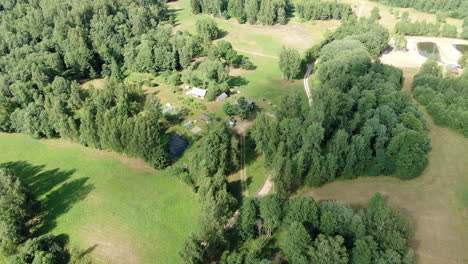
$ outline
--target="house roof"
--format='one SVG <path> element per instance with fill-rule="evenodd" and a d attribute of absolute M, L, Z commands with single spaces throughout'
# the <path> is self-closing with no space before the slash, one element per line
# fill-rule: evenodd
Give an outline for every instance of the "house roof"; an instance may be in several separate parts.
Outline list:
<path fill-rule="evenodd" d="M 228 96 L 225 92 L 223 93 L 216 98 L 216 101 L 221 101 L 227 98 Z"/>
<path fill-rule="evenodd" d="M 200 116 L 200 119 L 207 120 L 211 119 L 211 117 L 209 115 L 205 114 L 200 114 L 199 118 Z"/>
<path fill-rule="evenodd" d="M 194 123 L 191 121 L 189 121 L 185 123 L 182 125 L 185 127 L 189 127 Z"/>
<path fill-rule="evenodd" d="M 196 96 L 204 98 L 207 92 L 207 90 L 198 88 L 193 88 L 185 94 L 189 95 Z"/>

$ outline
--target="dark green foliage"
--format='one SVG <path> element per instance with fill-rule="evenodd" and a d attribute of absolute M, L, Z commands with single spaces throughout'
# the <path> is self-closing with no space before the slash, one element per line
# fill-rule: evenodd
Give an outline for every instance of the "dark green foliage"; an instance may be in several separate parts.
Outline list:
<path fill-rule="evenodd" d="M 279 57 L 279 66 L 282 73 L 282 78 L 290 81 L 297 77 L 301 70 L 301 59 L 300 55 L 298 51 L 292 48 L 289 48 L 283 47 L 280 52 Z"/>
<path fill-rule="evenodd" d="M 260 200 L 259 207 L 260 211 L 260 215 L 263 220 L 263 227 L 265 231 L 267 236 L 271 236 L 274 230 L 280 227 L 283 216 L 283 207 L 284 201 L 275 195 L 269 195 Z"/>
<path fill-rule="evenodd" d="M 347 20 L 333 33 L 329 37 L 327 41 L 319 43 L 318 50 L 319 50 L 325 45 L 335 40 L 340 40 L 346 38 L 350 38 L 358 40 L 366 46 L 367 50 L 373 58 L 377 57 L 387 48 L 389 39 L 389 34 L 388 30 L 378 23 L 370 19 L 362 18 L 358 20 L 353 17 Z"/>
<path fill-rule="evenodd" d="M 247 198 L 243 203 L 241 210 L 242 214 L 240 215 L 239 224 L 239 230 L 241 237 L 245 240 L 253 238 L 258 234 L 257 227 L 257 221 L 259 218 L 259 211 L 257 201 L 253 199 Z"/>
<path fill-rule="evenodd" d="M 282 24 L 287 24 L 287 18 L 290 12 L 290 5 L 288 0 L 218 0 L 214 1 L 192 0 L 192 11 L 195 15 L 200 12 L 214 15 L 220 17 L 228 18 L 232 17 L 237 19 L 241 23 L 247 22 L 251 24 L 258 22 L 267 25 L 272 25 L 277 23 Z"/>
<path fill-rule="evenodd" d="M 208 134 L 204 139 L 198 151 L 193 158 L 189 171 L 190 177 L 194 182 L 201 202 L 200 229 L 197 235 L 193 234 L 186 240 L 185 245 L 181 250 L 180 253 L 186 263 L 204 263 L 219 258 L 224 250 L 226 249 L 227 243 L 225 236 L 226 231 L 225 227 L 228 221 L 232 216 L 237 202 L 235 198 L 228 192 L 226 176 L 234 170 L 238 169 L 238 159 L 237 146 L 232 131 L 224 121 L 213 117 L 209 126 Z M 245 234 L 249 233 L 248 227 Z"/>
<path fill-rule="evenodd" d="M 333 237 L 320 234 L 318 235 L 309 251 L 312 263 L 323 264 L 333 263 L 338 264 L 348 264 L 348 255 L 346 251 L 346 247 L 342 244 L 344 243 L 344 238 L 340 236 Z"/>
<path fill-rule="evenodd" d="M 374 21 L 381 19 L 380 12 L 380 11 L 378 7 L 374 7 L 371 11 L 371 14 L 370 19 Z"/>
<path fill-rule="evenodd" d="M 291 97 L 283 99 L 279 108 L 277 120 L 264 116 L 260 116 L 252 133 L 257 149 L 265 155 L 265 166 L 271 169 L 277 193 L 281 196 L 287 196 L 304 182 L 314 186 L 340 178 L 354 178 L 360 175 L 392 175 L 403 178 L 412 178 L 421 173 L 427 162 L 426 155 L 430 148 L 423 117 L 411 100 L 409 94 L 401 92 L 402 71 L 379 62 L 371 63 L 371 57 L 364 44 L 351 37 L 333 42 L 322 48 L 316 68 L 321 86 L 312 91 L 314 102 L 310 110 L 301 113 L 299 104 Z M 333 233 L 334 227 L 329 227 L 329 233 Z"/>
<path fill-rule="evenodd" d="M 267 263 L 279 254 L 287 257 L 287 263 L 300 264 L 316 263 L 327 264 L 333 263 L 342 264 L 362 264 L 387 263 L 410 264 L 415 263 L 412 251 L 407 244 L 410 231 L 408 223 L 399 212 L 385 204 L 381 195 L 377 193 L 369 202 L 368 207 L 356 212 L 350 207 L 341 203 L 333 201 L 326 201 L 319 207 L 314 199 L 310 197 L 300 197 L 287 201 L 283 210 L 288 214 L 280 224 L 274 227 L 273 232 L 260 233 L 258 238 L 254 236 L 256 230 L 266 229 L 272 218 L 279 219 L 281 214 L 281 201 L 274 196 L 260 197 L 260 216 L 256 209 L 256 201 L 250 199 L 245 202 L 240 211 L 241 221 L 238 228 L 241 235 L 231 251 L 225 251 L 220 263 L 264 263 L 259 261 L 264 258 Z M 316 228 L 334 224 L 338 224 L 333 232 Z M 361 233 L 358 238 L 356 230 L 357 222 L 360 222 L 359 227 Z M 292 209 L 299 213 L 289 214 Z M 245 237 L 246 226 L 249 235 Z M 278 239 L 270 240 L 272 236 Z M 274 254 L 269 250 L 275 249 Z M 245 218 L 241 218 L 245 214 Z"/>
<path fill-rule="evenodd" d="M 213 40 L 217 39 L 219 34 L 219 30 L 216 22 L 213 20 L 209 18 L 202 18 L 204 19 L 197 20 L 196 25 L 197 32 L 202 38 L 204 40 L 207 42 L 211 42 Z"/>
<path fill-rule="evenodd" d="M 342 19 L 346 19 L 354 15 L 351 5 L 339 2 L 331 1 L 321 1 L 312 0 L 314 1 L 306 0 L 299 0 L 295 2 L 295 9 L 300 18 L 306 21 L 313 20 L 319 20 Z"/>
<path fill-rule="evenodd" d="M 433 73 L 440 73 L 440 69 L 428 66 L 426 63 L 422 68 L 422 71 L 415 76 L 413 83 L 414 94 L 416 98 L 421 104 L 425 105 L 428 112 L 432 117 L 437 125 L 446 126 L 459 132 L 468 138 L 468 115 L 466 106 L 468 103 L 468 74 L 464 73 L 462 76 L 454 78 L 443 78 L 438 74 Z"/>
<path fill-rule="evenodd" d="M 395 25 L 395 29 L 396 33 L 404 35 L 419 36 L 423 36 L 446 37 L 457 38 L 458 34 L 457 26 L 448 24 L 433 23 L 429 23 L 425 21 L 419 22 L 421 21 L 412 22 L 408 19 L 404 19 Z"/>
<path fill-rule="evenodd" d="M 468 2 L 461 0 L 374 0 L 372 1 L 379 2 L 393 6 L 406 8 L 411 7 L 417 10 L 426 12 L 434 14 L 437 12 L 442 12 L 447 15 L 454 18 L 464 18 L 468 16 Z"/>
<path fill-rule="evenodd" d="M 318 228 L 317 224 L 319 223 L 319 208 L 315 200 L 305 197 L 297 197 L 287 201 L 285 206 L 285 210 L 284 224 L 289 224 L 295 222 L 306 225 L 310 227 Z"/>
<path fill-rule="evenodd" d="M 14 253 L 17 246 L 24 241 L 29 234 L 27 223 L 32 216 L 32 202 L 20 180 L 13 175 L 12 173 L 5 169 L 0 169 L 0 253 L 4 255 L 10 255 Z"/>
<path fill-rule="evenodd" d="M 56 238 L 51 235 L 42 236 L 28 240 L 21 248 L 19 254 L 13 257 L 10 264 L 55 264 L 64 263 L 63 256 L 63 248 L 56 242 Z"/>
<path fill-rule="evenodd" d="M 283 248 L 284 252 L 288 257 L 289 263 L 304 263 L 302 264 L 310 263 L 310 258 L 307 254 L 310 246 L 312 242 L 312 240 L 307 230 L 301 223 L 297 222 L 291 222 L 289 226 L 285 229 L 286 234 L 284 240 L 282 248 Z"/>

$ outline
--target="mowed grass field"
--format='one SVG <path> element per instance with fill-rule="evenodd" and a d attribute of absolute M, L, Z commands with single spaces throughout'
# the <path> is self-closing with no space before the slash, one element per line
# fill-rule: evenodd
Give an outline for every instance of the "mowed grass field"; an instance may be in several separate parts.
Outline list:
<path fill-rule="evenodd" d="M 240 74 L 244 78 L 244 82 L 240 87 L 241 95 L 259 101 L 265 100 L 277 105 L 283 96 L 296 92 L 303 97 L 305 102 L 306 97 L 303 86 L 302 80 L 302 76 L 298 76 L 299 80 L 292 82 L 288 82 L 281 79 L 281 73 L 278 64 L 278 54 L 283 46 L 292 47 L 302 52 L 321 39 L 324 33 L 328 30 L 333 30 L 339 26 L 340 21 L 322 21 L 302 23 L 296 22 L 294 18 L 286 25 L 278 25 L 268 26 L 244 24 L 239 24 L 236 19 L 225 20 L 202 14 L 196 15 L 191 14 L 190 5 L 190 0 L 181 0 L 169 3 L 171 9 L 176 16 L 176 30 L 187 30 L 192 33 L 196 33 L 196 21 L 204 17 L 210 17 L 215 19 L 220 29 L 223 31 L 221 39 L 229 41 L 238 52 L 250 58 L 257 69 Z"/>
<path fill-rule="evenodd" d="M 468 231 L 468 139 L 448 129 L 435 126 L 430 117 L 426 115 L 428 122 L 429 133 L 432 143 L 432 150 L 429 154 L 429 165 L 421 176 L 412 180 L 404 181 L 389 177 L 362 177 L 355 180 L 337 181 L 326 185 L 320 188 L 305 188 L 299 192 L 299 195 L 308 195 L 320 200 L 339 200 L 358 208 L 364 206 L 375 192 L 381 192 L 389 203 L 402 211 L 412 222 L 414 230 L 414 235 L 410 242 L 415 251 L 417 258 L 417 263 L 426 264 L 463 264 L 468 263 L 468 253 L 467 249 Z M 404 89 L 409 90 L 412 78 L 418 69 L 404 69 L 406 79 Z"/>
<path fill-rule="evenodd" d="M 43 201 L 49 213 L 44 216 L 44 226 L 40 229 L 41 233 L 65 234 L 69 237 L 71 244 L 89 252 L 95 263 L 181 263 L 178 252 L 189 232 L 197 230 L 197 219 L 199 212 L 199 205 L 195 195 L 188 186 L 164 171 L 156 171 L 144 162 L 116 154 L 87 148 L 62 140 L 35 140 L 25 135 L 0 133 L 0 166 L 7 166 L 16 171 L 29 187 L 33 194 Z"/>

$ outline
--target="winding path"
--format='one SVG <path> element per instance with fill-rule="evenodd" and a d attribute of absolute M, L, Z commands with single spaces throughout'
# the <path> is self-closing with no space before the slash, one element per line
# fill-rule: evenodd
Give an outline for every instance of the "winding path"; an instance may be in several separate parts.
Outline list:
<path fill-rule="evenodd" d="M 309 76 L 310 76 L 312 72 L 314 67 L 314 63 L 311 63 L 307 65 L 307 70 L 304 76 L 304 78 L 303 83 L 304 81 L 304 87 L 306 94 L 308 98 L 309 107 L 311 107 L 313 102 L 313 100 L 310 89 L 309 82 Z"/>

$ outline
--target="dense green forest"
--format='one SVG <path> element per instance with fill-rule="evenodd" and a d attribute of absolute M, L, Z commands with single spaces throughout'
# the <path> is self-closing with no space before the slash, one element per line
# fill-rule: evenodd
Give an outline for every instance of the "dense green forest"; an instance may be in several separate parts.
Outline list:
<path fill-rule="evenodd" d="M 287 259 L 287 263 L 323 263 L 348 264 L 381 263 L 410 264 L 415 263 L 412 250 L 408 246 L 407 240 L 411 233 L 411 229 L 408 222 L 399 212 L 385 204 L 381 195 L 377 193 L 368 203 L 367 208 L 355 212 L 351 207 L 339 202 L 331 201 L 326 201 L 320 204 L 310 197 L 298 197 L 288 200 L 283 200 L 274 195 L 256 199 L 249 198 L 244 201 L 240 211 L 240 217 L 233 236 L 236 238 L 230 249 L 224 252 L 219 263 L 228 264 L 239 264 L 270 263 L 271 259 L 283 261 Z"/>
<path fill-rule="evenodd" d="M 63 137 L 91 147 L 111 150 L 144 159 L 157 168 L 165 167 L 169 161 L 166 147 L 168 140 L 166 133 L 167 125 L 161 113 L 159 101 L 152 95 L 143 94 L 139 85 L 124 85 L 121 80 L 130 72 L 140 72 L 156 74 L 163 72 L 172 72 L 171 84 L 179 85 L 181 79 L 191 85 L 208 88 L 208 100 L 214 100 L 220 93 L 228 91 L 229 66 L 250 69 L 254 67 L 249 59 L 235 52 L 227 41 L 214 45 L 210 42 L 218 36 L 219 30 L 213 20 L 202 20 L 197 23 L 197 36 L 181 31 L 173 34 L 165 1 L 53 1 L 26 1 L 6 3 L 0 17 L 0 131 L 25 133 L 38 138 Z M 78 82 L 84 78 L 108 77 L 104 89 L 83 90 Z M 207 56 L 206 60 L 193 64 L 192 59 L 201 56 Z M 175 70 L 186 69 L 182 77 Z"/>
<path fill-rule="evenodd" d="M 241 23 L 249 22 L 250 24 L 259 23 L 267 25 L 272 25 L 277 23 L 282 24 L 286 24 L 288 19 L 288 15 L 291 11 L 292 6 L 288 0 L 229 0 L 218 0 L 214 1 L 210 0 L 191 0 L 191 5 L 193 14 L 197 14 L 201 13 L 212 14 L 218 17 L 229 18 L 236 18 Z"/>
<path fill-rule="evenodd" d="M 296 14 L 298 14 L 300 18 L 306 21 L 313 20 L 318 20 L 341 19 L 346 19 L 353 15 L 354 15 L 351 5 L 343 3 L 333 1 L 309 0 L 295 0 L 295 8 Z"/>
<path fill-rule="evenodd" d="M 404 19 L 395 25 L 395 32 L 402 35 L 421 36 L 446 37 L 454 38 L 458 37 L 458 33 L 457 26 L 444 23 L 429 23 L 425 21 L 420 22 L 420 21 L 413 22 L 409 19 Z"/>
<path fill-rule="evenodd" d="M 444 78 L 442 75 L 442 70 L 439 65 L 436 58 L 431 58 L 422 66 L 420 71 L 415 77 L 412 85 L 415 96 L 418 102 L 425 106 L 429 114 L 433 117 L 434 121 L 437 125 L 449 127 L 468 137 L 468 74 L 466 72 L 459 77 L 448 77 Z"/>
<path fill-rule="evenodd" d="M 373 1 L 382 3 L 397 7 L 401 7 L 406 8 L 410 7 L 420 11 L 431 13 L 443 13 L 454 18 L 464 18 L 468 17 L 468 0 L 373 0 Z"/>
<path fill-rule="evenodd" d="M 192 186 L 197 193 L 201 203 L 201 212 L 199 222 L 200 230 L 189 235 L 183 248 L 181 249 L 180 254 L 185 263 L 209 263 L 216 260 L 227 247 L 229 243 L 225 227 L 226 223 L 233 214 L 238 202 L 227 188 L 227 182 L 226 177 L 232 172 L 239 168 L 239 163 L 238 142 L 228 124 L 222 120 L 214 119 L 209 128 L 208 134 L 200 144 L 198 149 L 193 158 L 189 167 L 173 167 L 174 174 L 188 184 Z"/>
<path fill-rule="evenodd" d="M 252 136 L 255 141 L 257 150 L 265 155 L 265 166 L 271 169 L 276 191 L 280 196 L 288 196 L 304 183 L 316 186 L 340 178 L 354 178 L 361 175 L 392 175 L 405 179 L 416 177 L 422 172 L 427 163 L 426 153 L 430 150 L 430 144 L 422 114 L 412 102 L 409 93 L 400 91 L 402 80 L 402 71 L 394 67 L 371 61 L 372 57 L 367 47 L 373 47 L 369 39 L 365 45 L 359 40 L 361 35 L 344 37 L 345 32 L 358 32 L 346 29 L 353 25 L 345 25 L 344 29 L 338 30 L 335 36 L 339 40 L 335 40 L 321 48 L 316 67 L 317 77 L 321 85 L 312 90 L 313 106 L 308 110 L 302 110 L 299 96 L 290 96 L 283 98 L 275 120 L 263 114 L 257 120 Z M 359 23 L 354 23 L 355 27 L 360 28 Z M 379 35 L 370 39 L 379 39 Z"/>
<path fill-rule="evenodd" d="M 192 13 L 197 14 L 202 13 L 211 14 L 228 19 L 231 18 L 236 18 L 239 23 L 248 23 L 253 24 L 258 23 L 266 25 L 281 24 L 286 24 L 290 15 L 294 11 L 298 14 L 300 18 L 307 21 L 313 19 L 319 20 L 342 19 L 346 19 L 354 14 L 350 5 L 332 1 L 310 0 L 299 0 L 295 1 L 283 0 L 220 0 L 215 1 L 199 0 L 191 0 Z"/>

